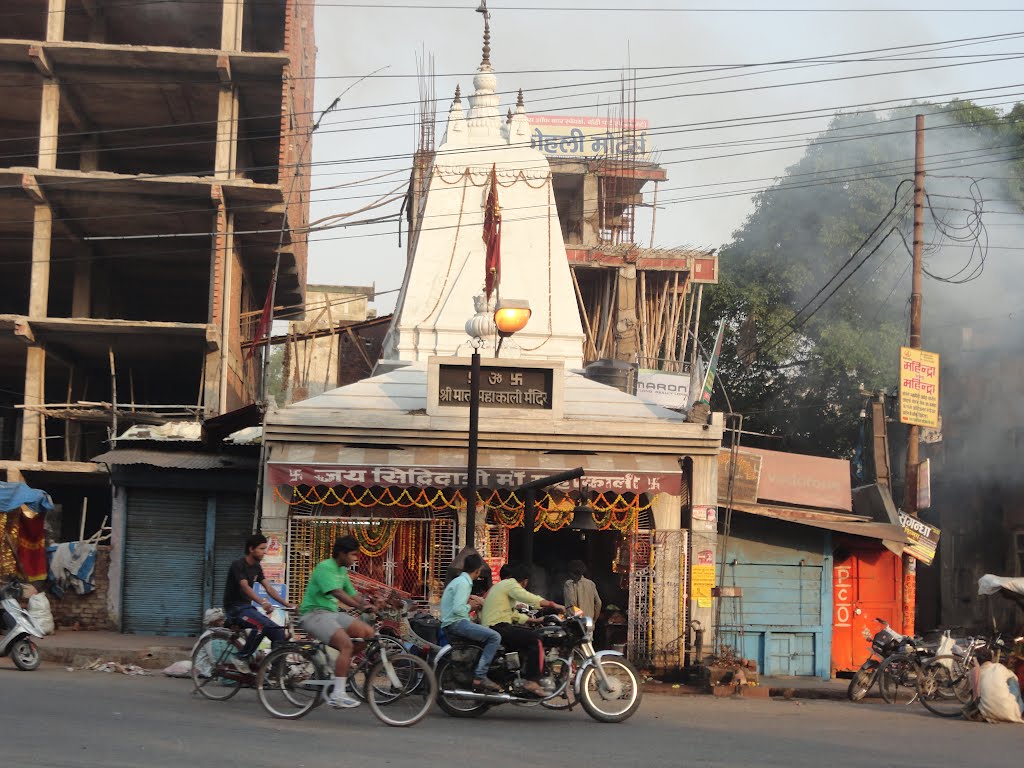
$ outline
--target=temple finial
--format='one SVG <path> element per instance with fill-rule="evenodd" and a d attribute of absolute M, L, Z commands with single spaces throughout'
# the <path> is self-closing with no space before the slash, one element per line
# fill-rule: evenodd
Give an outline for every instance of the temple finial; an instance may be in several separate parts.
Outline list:
<path fill-rule="evenodd" d="M 517 107 L 525 107 L 524 100 L 524 96 L 523 91 L 521 88 L 518 90 L 517 103 Z"/>
<path fill-rule="evenodd" d="M 507 123 L 510 125 L 513 119 L 513 113 L 510 107 L 507 112 L 507 117 L 506 115 Z"/>
<path fill-rule="evenodd" d="M 461 104 L 461 89 L 459 84 L 457 84 L 455 91 L 454 99 L 454 103 Z"/>
<path fill-rule="evenodd" d="M 489 22 L 490 14 L 487 8 L 486 0 L 481 0 L 480 6 L 475 11 L 484 15 L 484 29 L 481 68 L 485 67 L 490 68 L 491 64 L 490 57 L 490 31 Z"/>

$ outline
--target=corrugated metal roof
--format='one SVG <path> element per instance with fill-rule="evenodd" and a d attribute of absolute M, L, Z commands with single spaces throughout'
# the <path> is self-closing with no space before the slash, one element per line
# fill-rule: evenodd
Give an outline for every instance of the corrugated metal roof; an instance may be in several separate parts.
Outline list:
<path fill-rule="evenodd" d="M 833 512 L 817 513 L 811 510 L 763 504 L 734 503 L 732 508 L 742 512 L 835 531 L 881 540 L 902 546 L 911 542 L 902 527 L 885 523 L 871 522 L 850 515 L 848 520 L 842 520 L 843 516 Z"/>
<path fill-rule="evenodd" d="M 189 451 L 165 451 L 138 449 L 115 449 L 94 457 L 93 462 L 119 466 L 136 465 L 146 465 L 160 468 L 194 470 L 256 470 L 259 461 L 254 457 L 212 454 Z"/>

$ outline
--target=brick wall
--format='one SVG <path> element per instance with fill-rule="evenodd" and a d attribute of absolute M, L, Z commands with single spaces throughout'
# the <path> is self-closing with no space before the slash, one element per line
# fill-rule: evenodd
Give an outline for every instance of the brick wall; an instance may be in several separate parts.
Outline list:
<path fill-rule="evenodd" d="M 107 630 L 116 629 L 108 614 L 107 601 L 109 578 L 110 546 L 100 546 L 97 551 L 96 567 L 94 575 L 95 589 L 88 594 L 80 595 L 70 592 L 66 593 L 63 598 L 58 598 L 51 593 L 47 593 L 56 626 L 59 630 L 73 628 L 77 622 L 79 630 Z"/>

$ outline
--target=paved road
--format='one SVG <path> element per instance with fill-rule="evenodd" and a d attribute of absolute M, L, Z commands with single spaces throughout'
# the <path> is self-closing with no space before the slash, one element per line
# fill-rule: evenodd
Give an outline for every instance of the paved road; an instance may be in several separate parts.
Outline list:
<path fill-rule="evenodd" d="M 647 696 L 638 714 L 625 724 L 602 726 L 581 713 L 548 713 L 504 706 L 475 721 L 454 720 L 437 712 L 409 730 L 380 726 L 367 709 L 340 712 L 321 707 L 298 722 L 275 721 L 264 715 L 252 691 L 244 691 L 226 704 L 192 698 L 188 682 L 160 677 L 138 678 L 45 666 L 33 674 L 16 672 L 5 659 L 0 662 L 0 763 L 4 768 L 55 767 L 139 768 L 231 766 L 293 768 L 391 766 L 395 768 L 550 766 L 560 768 L 653 768 L 663 766 L 849 766 L 880 767 L 1009 766 L 1019 762 L 1024 733 L 1020 726 L 979 724 L 938 719 L 918 707 L 900 708 L 876 704 L 715 699 L 711 697 Z"/>

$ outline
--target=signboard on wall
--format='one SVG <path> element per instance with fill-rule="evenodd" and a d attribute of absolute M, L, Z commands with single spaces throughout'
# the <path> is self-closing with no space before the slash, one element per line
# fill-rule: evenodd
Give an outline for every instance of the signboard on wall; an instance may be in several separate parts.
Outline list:
<path fill-rule="evenodd" d="M 482 366 L 480 373 L 480 390 L 479 403 L 481 408 L 552 409 L 553 370 L 549 368 L 529 367 L 519 368 Z M 439 378 L 438 401 L 440 406 L 468 407 L 470 400 L 470 366 L 460 365 L 439 365 Z"/>
<path fill-rule="evenodd" d="M 752 503 L 757 503 L 762 465 L 762 457 L 742 450 L 737 453 L 731 498 L 733 502 Z M 732 454 L 730 450 L 720 450 L 718 460 L 718 496 L 720 504 L 726 505 L 730 497 L 729 481 L 730 477 L 730 466 L 732 462 Z"/>
<path fill-rule="evenodd" d="M 925 564 L 930 565 L 933 561 L 936 553 L 940 535 L 940 530 L 934 526 L 900 511 L 899 516 L 900 523 L 911 542 L 905 546 L 904 552 Z"/>
<path fill-rule="evenodd" d="M 646 402 L 663 407 L 678 410 L 685 410 L 689 405 L 691 377 L 690 373 L 678 373 L 640 368 L 637 375 L 637 397 Z"/>
<path fill-rule="evenodd" d="M 901 423 L 935 428 L 939 426 L 939 354 L 901 346 L 900 351 L 900 374 L 899 397 Z"/>
<path fill-rule="evenodd" d="M 550 157 L 573 158 L 589 158 L 612 157 L 625 155 L 637 160 L 645 160 L 650 156 L 651 148 L 649 144 L 649 124 L 647 120 L 628 120 L 582 116 L 530 115 L 531 147 Z"/>

